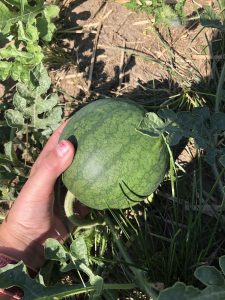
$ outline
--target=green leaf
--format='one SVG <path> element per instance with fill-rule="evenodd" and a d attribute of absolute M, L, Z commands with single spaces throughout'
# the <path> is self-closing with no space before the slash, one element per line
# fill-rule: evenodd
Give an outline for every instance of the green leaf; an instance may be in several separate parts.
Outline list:
<path fill-rule="evenodd" d="M 27 85 L 22 83 L 18 83 L 16 86 L 17 94 L 18 94 L 22 97 L 21 98 L 27 99 L 31 99 L 35 98 L 36 95 L 35 91 L 33 91 L 29 90 L 29 89 Z"/>
<path fill-rule="evenodd" d="M 45 17 L 50 20 L 53 18 L 57 17 L 59 14 L 60 10 L 58 6 L 54 5 L 49 5 L 45 7 L 44 12 Z"/>
<path fill-rule="evenodd" d="M 203 107 L 197 107 L 193 108 L 192 113 L 194 117 L 199 118 L 200 118 L 201 122 L 204 120 L 209 119 L 210 117 L 210 112 L 209 107 L 205 106 Z"/>
<path fill-rule="evenodd" d="M 205 12 L 201 14 L 200 18 L 200 22 L 203 27 L 207 27 L 214 28 L 224 31 L 225 30 L 225 26 L 223 24 L 219 15 L 220 14 L 217 14 L 211 6 L 205 6 L 204 11 Z"/>
<path fill-rule="evenodd" d="M 47 127 L 53 127 L 55 125 L 60 123 L 62 119 L 62 111 L 61 107 L 54 107 L 47 117 L 43 118 L 38 118 L 34 120 L 35 122 L 34 124 L 36 128 L 41 129 L 45 129 Z"/>
<path fill-rule="evenodd" d="M 200 296 L 199 296 L 193 299 L 196 300 L 215 300 L 213 299 L 220 300 L 224 300 L 225 298 L 225 288 L 220 286 L 209 286 L 203 290 Z"/>
<path fill-rule="evenodd" d="M 202 266 L 198 268 L 197 268 L 194 274 L 195 277 L 205 285 L 208 286 L 212 285 L 217 286 L 223 286 L 225 282 L 224 283 L 224 278 L 219 270 L 212 266 Z"/>
<path fill-rule="evenodd" d="M 224 275 L 225 275 L 225 256 L 221 256 L 219 259 L 219 265 Z"/>
<path fill-rule="evenodd" d="M 10 76 L 11 71 L 13 63 L 12 62 L 0 61 L 0 71 L 1 69 L 0 76 L 0 80 L 4 81 L 5 80 Z"/>
<path fill-rule="evenodd" d="M 104 283 L 103 278 L 98 275 L 94 275 L 92 276 L 91 276 L 90 280 L 90 284 L 93 286 L 95 290 L 93 294 L 94 297 L 98 297 L 101 296 L 103 289 L 103 285 Z"/>
<path fill-rule="evenodd" d="M 65 297 L 76 295 L 83 293 L 87 293 L 93 291 L 93 287 L 88 284 L 84 288 L 82 284 L 72 285 L 67 285 L 57 284 L 56 286 L 46 287 L 41 283 L 36 280 L 38 279 L 31 279 L 24 264 L 20 262 L 15 265 L 10 264 L 5 267 L 0 269 L 0 288 L 8 288 L 13 286 L 17 286 L 21 288 L 24 292 L 23 300 L 44 300 L 61 299 Z"/>
<path fill-rule="evenodd" d="M 20 262 L 15 265 L 10 264 L 5 267 L 0 269 L 0 287 L 3 288 L 8 288 L 13 286 L 17 286 L 22 288 L 24 292 L 23 300 L 37 299 L 39 293 L 39 295 L 44 292 L 45 288 L 45 287 L 40 284 L 33 279 L 30 278 L 27 272 L 27 268 L 25 266 L 22 262 Z"/>
<path fill-rule="evenodd" d="M 43 12 L 43 15 L 37 19 L 37 27 L 41 38 L 46 41 L 51 41 L 53 34 L 54 33 L 56 28 L 54 24 L 52 22 L 52 18 L 54 18 L 58 16 L 59 12 L 59 7 L 55 5 L 50 5 L 46 7 Z"/>
<path fill-rule="evenodd" d="M 15 178 L 15 174 L 14 174 L 9 170 L 8 172 L 5 168 L 5 167 L 2 162 L 1 157 L 0 160 L 0 165 L 1 163 L 0 172 L 0 178 L 1 186 L 8 187 L 9 182 Z M 5 185 L 7 186 L 4 186 Z"/>
<path fill-rule="evenodd" d="M 51 94 L 49 97 L 43 100 L 38 103 L 37 102 L 36 110 L 37 108 L 37 113 L 39 114 L 50 111 L 53 111 L 53 108 L 57 105 L 58 101 L 58 95 L 56 94 Z"/>
<path fill-rule="evenodd" d="M 163 119 L 164 119 L 166 123 L 171 123 L 177 120 L 177 115 L 173 110 L 167 109 L 160 109 L 158 112 L 158 116 Z"/>
<path fill-rule="evenodd" d="M 23 51 L 22 51 L 15 47 L 17 46 L 10 44 L 7 47 L 0 49 L 0 58 L 3 59 L 8 59 L 12 57 L 16 57 L 18 60 L 18 57 L 26 57 L 30 55 Z"/>
<path fill-rule="evenodd" d="M 5 154 L 13 164 L 14 166 L 18 166 L 24 168 L 25 168 L 25 167 L 22 162 L 20 162 L 17 156 L 13 146 L 13 142 L 11 141 L 10 141 L 5 144 L 4 143 Z"/>
<path fill-rule="evenodd" d="M 45 242 L 45 255 L 46 259 L 56 260 L 57 261 L 64 262 L 68 261 L 69 257 L 69 255 L 67 251 L 64 247 L 64 246 L 60 244 L 57 240 L 50 238 L 48 238 Z"/>
<path fill-rule="evenodd" d="M 57 106 L 58 98 L 57 94 L 51 94 L 47 97 L 44 100 L 41 95 L 42 93 L 47 91 L 51 83 L 50 79 L 45 68 L 41 64 L 41 66 L 36 67 L 32 74 L 33 84 L 28 83 L 28 85 L 20 83 L 17 84 L 17 91 L 13 98 L 13 102 L 15 109 L 10 109 L 5 112 L 5 117 L 8 124 L 12 127 L 18 128 L 21 130 L 26 120 L 27 126 L 30 130 L 31 126 L 35 130 L 39 129 L 43 130 L 43 136 L 50 134 L 55 127 L 61 122 L 62 116 L 62 108 Z"/>
<path fill-rule="evenodd" d="M 29 82 L 30 75 L 30 66 L 28 65 L 24 65 L 19 61 L 15 61 L 12 65 L 10 72 L 11 77 L 16 81 Z"/>
<path fill-rule="evenodd" d="M 211 129 L 215 134 L 217 133 L 218 135 L 221 131 L 225 131 L 225 114 L 221 112 L 217 112 L 213 114 L 211 118 Z"/>
<path fill-rule="evenodd" d="M 31 80 L 32 80 L 33 85 L 36 89 L 37 93 L 41 94 L 39 95 L 46 93 L 50 87 L 51 83 L 51 81 L 50 76 L 49 78 L 46 68 L 42 65 L 44 64 L 38 64 L 40 65 L 36 66 L 32 72 Z"/>
<path fill-rule="evenodd" d="M 18 15 L 17 13 L 10 11 L 6 5 L 2 2 L 0 2 L 0 12 L 1 17 L 0 22 L 0 32 L 2 32 L 4 34 L 8 34 L 10 30 L 11 26 L 13 23 L 13 19 L 15 20 Z"/>
<path fill-rule="evenodd" d="M 18 111 L 11 109 L 10 109 L 5 112 L 5 118 L 9 126 L 15 128 L 19 128 L 23 127 L 24 123 L 24 119 L 22 113 L 21 113 Z"/>
<path fill-rule="evenodd" d="M 19 93 L 16 93 L 13 98 L 13 103 L 15 107 L 24 117 L 28 117 L 34 115 L 34 107 L 31 105 L 35 103 L 35 99 L 33 98 L 29 99 L 30 98 L 25 99 L 26 98 L 21 97 Z M 27 101 L 27 99 L 31 100 L 29 101 Z"/>
<path fill-rule="evenodd" d="M 159 296 L 157 300 L 186 300 L 197 299 L 201 292 L 199 289 L 195 288 L 192 286 L 186 286 L 184 283 L 178 282 L 173 285 L 173 286 L 162 291 Z"/>
<path fill-rule="evenodd" d="M 144 134 L 149 135 L 152 137 L 159 137 L 163 133 L 165 126 L 164 122 L 154 113 L 152 112 L 148 113 L 147 113 L 141 122 L 137 130 L 143 133 Z"/>
<path fill-rule="evenodd" d="M 8 3 L 12 5 L 18 7 L 16 8 L 21 8 L 21 6 L 24 7 L 28 5 L 28 1 L 26 0 L 7 0 L 7 4 Z"/>
<path fill-rule="evenodd" d="M 18 40 L 26 42 L 35 42 L 39 40 L 39 36 L 38 31 L 35 25 L 36 21 L 34 19 L 34 23 L 29 22 L 27 23 L 25 29 L 23 24 L 20 20 L 18 23 Z"/>
<path fill-rule="evenodd" d="M 86 243 L 83 237 L 79 236 L 81 237 L 76 238 L 72 243 L 70 247 L 71 254 L 78 260 L 83 262 L 84 264 L 88 266 L 89 264 L 88 256 L 88 252 L 87 248 Z"/>

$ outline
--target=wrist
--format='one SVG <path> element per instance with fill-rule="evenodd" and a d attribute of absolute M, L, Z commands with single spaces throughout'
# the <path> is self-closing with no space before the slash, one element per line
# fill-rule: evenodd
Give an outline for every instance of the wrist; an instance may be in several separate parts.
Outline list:
<path fill-rule="evenodd" d="M 11 233 L 3 223 L 0 227 L 0 253 L 4 254 L 18 261 L 22 260 L 29 268 L 35 271 L 36 271 L 43 265 L 45 260 L 44 255 L 44 246 L 39 243 L 35 241 L 33 241 L 29 244 L 25 243 L 13 235 Z"/>

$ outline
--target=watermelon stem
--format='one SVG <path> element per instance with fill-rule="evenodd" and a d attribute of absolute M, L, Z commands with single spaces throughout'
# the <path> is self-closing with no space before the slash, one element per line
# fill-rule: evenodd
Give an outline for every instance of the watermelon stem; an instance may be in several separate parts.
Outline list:
<path fill-rule="evenodd" d="M 66 216 L 72 224 L 74 224 L 77 228 L 78 229 L 86 229 L 91 228 L 98 225 L 105 225 L 105 221 L 101 219 L 94 219 L 88 218 L 82 219 L 75 214 L 74 211 L 74 204 L 76 200 L 76 197 L 69 191 L 68 191 L 65 198 L 64 207 L 65 212 Z"/>
<path fill-rule="evenodd" d="M 158 294 L 152 288 L 151 283 L 147 282 L 143 273 L 142 270 L 139 269 L 133 266 L 135 265 L 130 256 L 127 252 L 123 244 L 120 240 L 118 235 L 114 228 L 114 226 L 111 221 L 109 216 L 106 213 L 105 218 L 106 224 L 107 224 L 111 231 L 115 242 L 121 254 L 125 261 L 129 266 L 129 267 L 134 275 L 134 280 L 142 291 L 146 293 L 148 297 L 149 297 L 154 300 L 156 300 L 158 296 Z"/>

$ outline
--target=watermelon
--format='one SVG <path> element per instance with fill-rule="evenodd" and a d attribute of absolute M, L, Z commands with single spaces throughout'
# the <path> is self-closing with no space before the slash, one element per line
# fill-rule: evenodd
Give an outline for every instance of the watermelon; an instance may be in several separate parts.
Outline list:
<path fill-rule="evenodd" d="M 75 145 L 76 153 L 73 161 L 69 168 L 63 173 L 63 181 L 68 190 L 82 203 L 89 207 L 101 210 L 101 209 L 112 208 L 121 209 L 130 207 L 136 204 L 154 192 L 163 179 L 167 170 L 168 164 L 168 152 L 164 141 L 162 137 L 154 138 L 139 131 L 138 128 L 146 113 L 143 107 L 128 99 L 119 100 L 115 99 L 101 99 L 87 105 L 75 113 L 71 118 L 61 135 L 60 139 L 68 139 Z"/>

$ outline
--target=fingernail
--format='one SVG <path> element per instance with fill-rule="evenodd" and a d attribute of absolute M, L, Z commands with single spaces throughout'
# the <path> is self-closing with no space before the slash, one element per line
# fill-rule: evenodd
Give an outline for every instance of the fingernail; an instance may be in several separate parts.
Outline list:
<path fill-rule="evenodd" d="M 69 148 L 67 143 L 63 140 L 57 145 L 56 150 L 56 151 L 59 157 L 62 157 L 68 152 Z"/>

